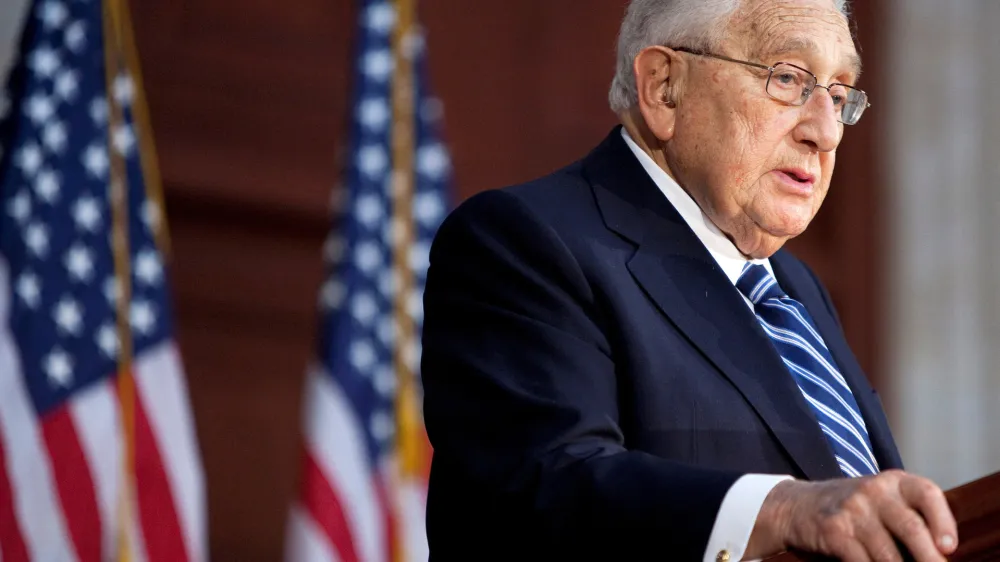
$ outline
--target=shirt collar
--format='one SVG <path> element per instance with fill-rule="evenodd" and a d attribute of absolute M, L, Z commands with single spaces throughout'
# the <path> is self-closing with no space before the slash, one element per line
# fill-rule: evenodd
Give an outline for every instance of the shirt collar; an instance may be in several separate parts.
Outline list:
<path fill-rule="evenodd" d="M 709 218 L 702 210 L 691 196 L 644 151 L 633 140 L 623 126 L 620 132 L 624 140 L 652 180 L 678 212 L 712 256 L 729 279 L 735 285 L 747 262 L 764 265 L 773 276 L 773 272 L 769 259 L 757 260 L 750 260 L 740 252 L 732 242 Z"/>

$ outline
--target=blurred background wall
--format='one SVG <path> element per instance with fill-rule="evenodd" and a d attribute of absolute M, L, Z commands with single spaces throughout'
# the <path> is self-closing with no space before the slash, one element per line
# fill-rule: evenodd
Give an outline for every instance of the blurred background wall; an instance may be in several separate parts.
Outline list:
<path fill-rule="evenodd" d="M 328 209 L 338 178 L 348 119 L 355 12 L 350 0 L 297 0 L 291 4 L 258 0 L 147 0 L 131 3 L 165 185 L 172 240 L 172 275 L 180 335 L 207 478 L 212 557 L 217 560 L 278 560 L 298 467 L 301 383 L 313 349 L 322 242 L 329 228 Z M 951 486 L 1000 469 L 1000 379 L 996 372 L 1000 277 L 993 242 L 998 239 L 1000 122 L 998 99 L 1000 4 L 987 0 L 863 0 L 854 6 L 866 69 L 862 83 L 874 105 L 859 125 L 847 130 L 830 196 L 808 233 L 790 244 L 822 276 L 839 308 L 849 341 L 884 399 L 909 468 Z M 616 123 L 605 102 L 617 28 L 625 0 L 511 0 L 470 4 L 469 0 L 422 0 L 420 16 L 427 29 L 432 87 L 443 103 L 445 128 L 459 197 L 541 175 L 586 154 Z M 26 0 L 0 0 L 0 66 L 5 66 Z"/>

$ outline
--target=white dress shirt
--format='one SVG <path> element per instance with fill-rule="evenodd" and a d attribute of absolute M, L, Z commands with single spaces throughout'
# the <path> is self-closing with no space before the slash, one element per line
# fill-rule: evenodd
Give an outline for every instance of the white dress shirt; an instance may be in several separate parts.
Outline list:
<path fill-rule="evenodd" d="M 784 475 L 747 474 L 738 479 L 728 491 L 721 504 L 703 558 L 704 562 L 714 562 L 720 553 L 728 551 L 730 561 L 742 560 L 751 534 L 761 507 L 767 495 L 779 482 L 793 477 Z M 734 286 L 747 262 L 763 265 L 773 275 L 772 267 L 768 259 L 750 260 L 739 251 L 736 247 L 708 217 L 686 191 L 645 153 L 630 137 L 623 126 L 621 131 L 623 138 L 650 177 L 709 251 Z M 752 310 L 753 304 L 744 296 L 744 300 Z"/>

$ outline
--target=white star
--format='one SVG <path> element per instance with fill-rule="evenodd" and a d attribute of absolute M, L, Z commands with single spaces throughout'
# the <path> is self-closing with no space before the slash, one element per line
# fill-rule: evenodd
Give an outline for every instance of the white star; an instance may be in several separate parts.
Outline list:
<path fill-rule="evenodd" d="M 360 148 L 358 155 L 358 165 L 363 174 L 372 179 L 376 179 L 380 176 L 385 173 L 389 164 L 389 159 L 384 149 L 379 145 L 371 145 Z"/>
<path fill-rule="evenodd" d="M 47 29 L 53 29 L 61 27 L 65 22 L 68 16 L 67 10 L 63 3 L 55 0 L 49 0 L 42 5 L 40 17 Z"/>
<path fill-rule="evenodd" d="M 410 267 L 417 272 L 426 271 L 429 266 L 429 245 L 423 241 L 418 241 L 411 246 L 409 255 Z"/>
<path fill-rule="evenodd" d="M 378 131 L 384 129 L 391 117 L 391 111 L 387 102 L 384 98 L 378 97 L 376 98 L 366 98 L 360 103 L 359 112 L 359 120 L 364 127 L 372 131 Z"/>
<path fill-rule="evenodd" d="M 422 294 L 417 291 L 411 291 L 407 297 L 407 312 L 414 321 L 418 323 L 422 321 L 423 315 L 423 305 Z"/>
<path fill-rule="evenodd" d="M 94 265 L 91 251 L 85 246 L 78 243 L 71 247 L 66 254 L 64 264 L 68 271 L 71 279 L 82 282 L 89 282 L 93 274 Z"/>
<path fill-rule="evenodd" d="M 419 370 L 421 349 L 419 341 L 415 338 L 407 342 L 403 347 L 403 359 L 410 372 L 415 373 Z"/>
<path fill-rule="evenodd" d="M 25 109 L 27 115 L 36 125 L 40 126 L 53 116 L 55 112 L 55 108 L 49 98 L 37 92 L 28 99 Z"/>
<path fill-rule="evenodd" d="M 140 334 L 145 336 L 151 334 L 155 327 L 157 321 L 156 312 L 151 302 L 143 300 L 137 300 L 131 304 L 129 317 L 131 326 Z"/>
<path fill-rule="evenodd" d="M 147 249 L 138 253 L 135 262 L 135 274 L 138 281 L 148 286 L 154 286 L 158 284 L 162 278 L 163 272 L 163 267 L 158 253 L 154 250 Z"/>
<path fill-rule="evenodd" d="M 122 291 L 121 284 L 116 277 L 109 277 L 105 279 L 103 286 L 103 293 L 110 306 L 116 306 Z"/>
<path fill-rule="evenodd" d="M 103 126 L 107 121 L 109 110 L 107 100 L 103 97 L 95 97 L 91 102 L 89 108 L 89 113 L 91 118 L 96 126 Z"/>
<path fill-rule="evenodd" d="M 391 52 L 386 49 L 376 51 L 367 53 L 364 58 L 362 65 L 363 72 L 372 79 L 378 82 L 385 82 L 394 69 L 394 62 Z"/>
<path fill-rule="evenodd" d="M 419 111 L 420 117 L 425 123 L 436 123 L 442 119 L 444 111 L 444 106 L 441 100 L 435 97 L 428 97 L 422 101 Z"/>
<path fill-rule="evenodd" d="M 86 27 L 84 21 L 76 21 L 69 25 L 65 32 L 64 38 L 67 45 L 73 53 L 79 53 L 86 47 Z"/>
<path fill-rule="evenodd" d="M 434 181 L 439 181 L 448 171 L 450 167 L 450 160 L 446 151 L 441 144 L 437 143 L 419 147 L 417 158 L 417 168 L 419 173 Z"/>
<path fill-rule="evenodd" d="M 395 330 L 396 324 L 394 316 L 390 313 L 380 317 L 376 330 L 377 336 L 382 343 L 387 346 L 391 345 L 395 338 Z"/>
<path fill-rule="evenodd" d="M 100 327 L 96 335 L 96 343 L 106 357 L 110 359 L 117 355 L 119 348 L 119 340 L 116 327 L 110 324 L 106 324 Z"/>
<path fill-rule="evenodd" d="M 36 74 L 44 78 L 51 78 L 59 68 L 61 64 L 57 51 L 43 45 L 35 49 L 31 54 L 29 58 L 28 65 Z"/>
<path fill-rule="evenodd" d="M 324 244 L 323 253 L 326 260 L 329 264 L 337 264 L 342 260 L 346 247 L 346 245 L 343 238 L 331 232 Z"/>
<path fill-rule="evenodd" d="M 126 74 L 119 74 L 116 78 L 113 87 L 113 91 L 116 101 L 123 106 L 130 106 L 133 100 L 135 91 L 133 82 L 130 76 Z"/>
<path fill-rule="evenodd" d="M 383 364 L 375 368 L 373 379 L 373 386 L 380 395 L 386 398 L 390 398 L 394 395 L 397 385 L 396 374 L 391 365 Z"/>
<path fill-rule="evenodd" d="M 28 143 L 18 151 L 15 157 L 15 162 L 22 171 L 25 176 L 31 176 L 37 173 L 43 163 L 44 159 L 42 151 L 38 145 L 33 143 Z"/>
<path fill-rule="evenodd" d="M 73 362 L 71 357 L 65 352 L 58 348 L 56 348 L 44 358 L 43 369 L 48 376 L 50 383 L 64 388 L 69 387 L 73 381 Z"/>
<path fill-rule="evenodd" d="M 89 175 L 96 179 L 101 179 L 105 178 L 109 167 L 109 160 L 105 148 L 98 144 L 92 144 L 85 149 L 82 158 L 82 162 Z"/>
<path fill-rule="evenodd" d="M 52 152 L 59 155 L 65 148 L 67 141 L 67 133 L 65 125 L 61 122 L 57 121 L 51 121 L 44 128 L 42 136 L 44 145 Z"/>
<path fill-rule="evenodd" d="M 372 346 L 368 341 L 363 340 L 353 341 L 350 347 L 349 354 L 349 358 L 352 365 L 358 370 L 364 372 L 371 368 L 376 360 L 376 354 Z"/>
<path fill-rule="evenodd" d="M 384 441 L 392 437 L 395 432 L 394 424 L 392 419 L 389 415 L 382 411 L 378 411 L 372 415 L 370 426 L 370 430 L 377 441 Z"/>
<path fill-rule="evenodd" d="M 369 7 L 366 13 L 366 26 L 371 30 L 379 34 L 384 35 L 390 32 L 396 20 L 396 13 L 394 8 L 389 2 L 380 2 Z"/>
<path fill-rule="evenodd" d="M 426 227 L 431 227 L 437 225 L 444 213 L 444 205 L 439 194 L 435 192 L 425 192 L 416 194 L 414 204 L 414 213 L 417 220 L 422 225 Z"/>
<path fill-rule="evenodd" d="M 66 69 L 59 72 L 55 82 L 55 91 L 58 96 L 65 101 L 69 102 L 74 99 L 78 91 L 78 77 L 75 71 Z"/>
<path fill-rule="evenodd" d="M 30 308 L 37 308 L 41 297 L 41 282 L 38 276 L 30 272 L 24 272 L 18 277 L 16 291 L 18 295 L 25 303 Z"/>
<path fill-rule="evenodd" d="M 88 195 L 83 195 L 73 204 L 72 213 L 75 222 L 78 229 L 93 233 L 97 232 L 102 223 L 102 216 L 100 207 L 97 199 Z"/>
<path fill-rule="evenodd" d="M 61 179 L 59 173 L 48 169 L 43 169 L 36 177 L 34 184 L 34 190 L 39 199 L 47 203 L 54 203 L 59 197 L 61 186 L 60 188 Z"/>
<path fill-rule="evenodd" d="M 355 260 L 356 264 L 361 271 L 365 273 L 370 273 L 382 264 L 382 252 L 378 245 L 369 241 L 364 241 L 357 245 Z"/>
<path fill-rule="evenodd" d="M 328 310 L 335 310 L 340 307 L 346 294 L 346 290 L 342 283 L 334 279 L 330 279 L 324 283 L 321 293 L 321 303 L 324 308 Z"/>
<path fill-rule="evenodd" d="M 386 268 L 379 274 L 378 285 L 379 291 L 384 297 L 392 299 L 395 289 L 398 285 L 398 274 L 394 268 Z"/>
<path fill-rule="evenodd" d="M 366 326 L 370 325 L 378 312 L 378 306 L 374 298 L 370 294 L 362 292 L 353 297 L 351 305 L 351 314 L 361 325 Z"/>
<path fill-rule="evenodd" d="M 159 227 L 161 214 L 159 205 L 154 200 L 146 200 L 142 207 L 142 219 L 147 228 L 151 231 L 155 231 Z"/>
<path fill-rule="evenodd" d="M 380 197 L 369 193 L 361 195 L 356 202 L 355 216 L 368 228 L 375 228 L 383 217 L 384 211 Z"/>
<path fill-rule="evenodd" d="M 418 30 L 412 30 L 403 37 L 402 48 L 403 56 L 409 60 L 413 60 L 423 53 L 425 46 L 425 39 L 423 33 Z"/>
<path fill-rule="evenodd" d="M 130 125 L 124 125 L 116 128 L 113 134 L 113 143 L 118 153 L 127 156 L 131 151 L 135 143 L 135 135 Z"/>
<path fill-rule="evenodd" d="M 22 223 L 30 217 L 31 213 L 31 201 L 30 197 L 26 191 L 21 191 L 8 202 L 8 214 L 18 222 Z"/>
<path fill-rule="evenodd" d="M 25 229 L 24 237 L 26 246 L 30 249 L 33 255 L 40 258 L 45 257 L 48 251 L 49 243 L 49 233 L 47 228 L 44 224 L 36 223 L 31 223 Z"/>
<path fill-rule="evenodd" d="M 64 297 L 56 305 L 53 311 L 53 318 L 57 326 L 61 332 L 71 334 L 75 336 L 80 334 L 83 322 L 83 314 L 80 304 L 69 297 Z"/>

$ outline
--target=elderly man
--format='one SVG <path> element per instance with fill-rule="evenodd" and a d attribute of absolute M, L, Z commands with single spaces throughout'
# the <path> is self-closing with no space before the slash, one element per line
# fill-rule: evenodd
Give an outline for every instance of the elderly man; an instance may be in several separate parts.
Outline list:
<path fill-rule="evenodd" d="M 866 94 L 855 86 L 861 68 L 842 0 L 632 0 L 622 25 L 610 102 L 623 123 L 583 160 L 540 180 L 472 197 L 442 225 L 433 247 L 425 300 L 424 355 L 425 415 L 434 453 L 427 518 L 432 560 L 537 559 L 739 560 L 766 557 L 788 549 L 825 553 L 850 561 L 900 560 L 899 544 L 921 561 L 942 560 L 957 547 L 956 524 L 939 487 L 904 471 L 879 401 L 847 346 L 829 295 L 809 268 L 780 247 L 807 228 L 827 193 L 844 127 L 856 123 L 868 105 Z"/>

